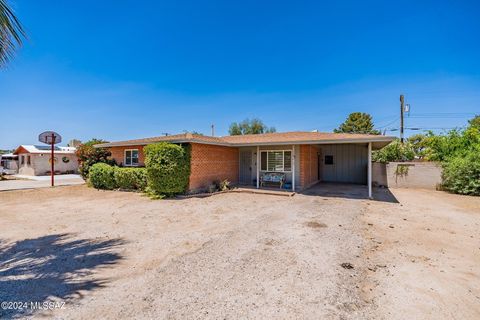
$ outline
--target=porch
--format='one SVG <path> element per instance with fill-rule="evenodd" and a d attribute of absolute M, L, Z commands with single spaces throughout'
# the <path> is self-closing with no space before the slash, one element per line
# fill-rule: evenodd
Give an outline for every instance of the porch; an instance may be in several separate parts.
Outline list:
<path fill-rule="evenodd" d="M 371 159 L 372 143 L 344 143 L 342 144 L 306 144 L 284 145 L 263 145 L 244 147 L 239 147 L 239 186 L 249 188 L 294 192 L 304 190 L 320 182 L 345 183 L 365 185 L 368 197 L 372 198 L 372 170 Z M 268 173 L 280 174 L 285 176 L 284 183 L 275 188 L 275 184 L 262 185 L 262 177 Z"/>
<path fill-rule="evenodd" d="M 254 188 L 264 190 L 294 192 L 299 189 L 300 185 L 298 178 L 300 173 L 300 169 L 297 163 L 298 159 L 299 151 L 298 145 L 279 145 L 275 146 L 263 146 L 239 147 L 239 186 L 250 189 Z M 282 178 L 274 181 L 262 181 L 267 174 L 273 174 Z"/>

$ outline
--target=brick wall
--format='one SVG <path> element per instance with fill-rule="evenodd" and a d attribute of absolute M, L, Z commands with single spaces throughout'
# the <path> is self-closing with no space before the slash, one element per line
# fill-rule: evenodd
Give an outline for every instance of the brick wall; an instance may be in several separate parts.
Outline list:
<path fill-rule="evenodd" d="M 306 188 L 319 180 L 318 173 L 318 149 L 311 145 L 300 145 L 300 184 L 302 188 Z"/>
<path fill-rule="evenodd" d="M 226 179 L 235 184 L 238 183 L 239 169 L 239 148 L 191 143 L 191 172 L 189 185 L 189 189 L 192 190 L 200 189 L 208 187 L 213 181 L 220 181 Z"/>
<path fill-rule="evenodd" d="M 127 146 L 123 147 L 112 147 L 108 149 L 111 153 L 111 158 L 115 160 L 118 166 L 119 165 L 124 164 L 124 154 L 125 150 L 136 149 L 140 150 L 139 151 L 139 166 L 144 166 L 144 160 L 143 147 L 145 146 Z"/>

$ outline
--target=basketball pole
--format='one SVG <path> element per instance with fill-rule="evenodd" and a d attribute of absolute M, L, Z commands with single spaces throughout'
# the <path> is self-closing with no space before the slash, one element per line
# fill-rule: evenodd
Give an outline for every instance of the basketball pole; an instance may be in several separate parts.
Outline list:
<path fill-rule="evenodd" d="M 52 132 L 51 150 L 51 186 L 54 187 L 54 150 L 55 138 L 55 134 L 53 133 Z"/>

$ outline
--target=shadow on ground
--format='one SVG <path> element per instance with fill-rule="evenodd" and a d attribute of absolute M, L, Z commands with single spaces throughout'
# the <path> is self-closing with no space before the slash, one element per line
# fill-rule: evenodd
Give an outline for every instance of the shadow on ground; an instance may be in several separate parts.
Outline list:
<path fill-rule="evenodd" d="M 332 197 L 352 199 L 368 199 L 368 190 L 366 185 L 362 185 L 342 183 L 335 183 L 321 182 L 299 193 L 306 195 L 328 197 Z M 400 203 L 391 192 L 388 188 L 373 188 L 373 200 L 385 202 L 396 203 Z"/>
<path fill-rule="evenodd" d="M 123 258 L 120 254 L 113 252 L 116 248 L 124 244 L 124 240 L 116 239 L 102 241 L 94 239 L 73 239 L 73 235 L 67 234 L 57 234 L 31 239 L 27 239 L 8 244 L 4 241 L 0 242 L 0 301 L 45 302 L 59 299 L 70 300 L 82 297 L 82 291 L 90 291 L 104 287 L 109 280 L 103 279 L 95 279 L 93 273 L 100 268 L 112 267 Z M 32 312 L 29 310 L 7 310 L 0 308 L 0 318 L 14 318 Z"/>

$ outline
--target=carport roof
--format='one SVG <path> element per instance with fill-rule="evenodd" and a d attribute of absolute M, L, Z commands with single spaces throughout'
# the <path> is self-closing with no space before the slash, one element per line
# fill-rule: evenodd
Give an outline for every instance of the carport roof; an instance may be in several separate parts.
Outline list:
<path fill-rule="evenodd" d="M 217 137 L 206 136 L 189 133 L 165 136 L 146 138 L 98 144 L 94 146 L 99 147 L 108 147 L 145 145 L 158 142 L 187 143 L 194 143 L 218 145 L 235 147 L 246 146 L 278 145 L 291 144 L 329 144 L 352 143 L 367 143 L 372 142 L 373 149 L 380 149 L 395 139 L 394 137 L 378 135 L 364 134 L 332 133 L 318 132 L 295 131 L 293 132 L 288 132 L 244 135 Z"/>

